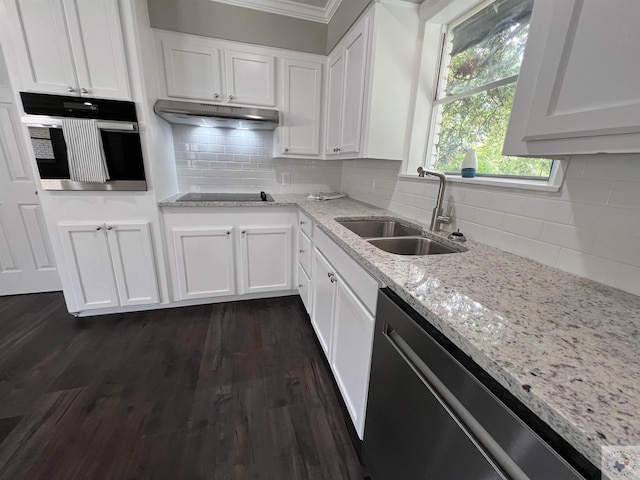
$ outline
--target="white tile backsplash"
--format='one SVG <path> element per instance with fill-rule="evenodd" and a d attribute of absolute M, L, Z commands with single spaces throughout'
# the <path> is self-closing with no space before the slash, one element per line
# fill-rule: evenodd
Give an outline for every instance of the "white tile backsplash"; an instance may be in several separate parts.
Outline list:
<path fill-rule="evenodd" d="M 640 295 L 640 155 L 591 155 L 571 158 L 563 186 L 559 192 L 540 192 L 452 183 L 448 184 L 445 199 L 452 212 L 453 222 L 448 228 L 459 228 L 469 237 L 505 250 Z M 433 180 L 398 179 L 400 164 L 392 161 L 370 160 L 345 160 L 342 164 L 342 189 L 352 198 L 376 205 L 425 222 L 429 223 L 439 183 Z M 376 185 L 371 189 L 372 179 Z"/>
<path fill-rule="evenodd" d="M 340 190 L 341 180 L 341 163 L 318 160 L 290 159 L 273 158 L 273 132 L 190 127 L 175 125 L 173 129 L 179 187 L 183 192 L 231 191 L 242 192 L 264 190 L 270 193 L 309 193 L 319 191 Z M 291 178 L 289 184 L 283 182 L 283 176 L 287 172 Z"/>

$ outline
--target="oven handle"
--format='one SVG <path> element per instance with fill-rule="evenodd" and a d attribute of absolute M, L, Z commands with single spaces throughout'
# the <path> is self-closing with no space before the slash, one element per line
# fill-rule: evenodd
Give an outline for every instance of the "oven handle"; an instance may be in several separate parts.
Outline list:
<path fill-rule="evenodd" d="M 62 118 L 45 116 L 36 116 L 33 115 L 29 116 L 22 117 L 22 122 L 28 126 L 48 128 L 62 128 Z M 136 133 L 138 132 L 138 127 L 136 122 L 112 121 L 102 121 L 98 120 L 97 125 L 100 130 L 109 131 L 118 131 Z"/>

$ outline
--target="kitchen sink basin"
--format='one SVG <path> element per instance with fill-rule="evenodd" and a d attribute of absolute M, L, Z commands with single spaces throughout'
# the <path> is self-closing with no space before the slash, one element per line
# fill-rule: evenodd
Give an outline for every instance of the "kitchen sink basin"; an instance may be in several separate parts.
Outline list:
<path fill-rule="evenodd" d="M 369 220 L 338 220 L 337 222 L 361 237 L 366 238 L 395 237 L 416 236 L 421 234 L 421 229 L 405 225 L 396 220 L 388 219 L 373 219 Z"/>
<path fill-rule="evenodd" d="M 459 251 L 448 246 L 428 238 L 426 237 L 412 237 L 386 238 L 377 238 L 366 240 L 371 244 L 384 251 L 395 254 L 402 255 L 431 255 L 438 254 L 459 253 Z"/>

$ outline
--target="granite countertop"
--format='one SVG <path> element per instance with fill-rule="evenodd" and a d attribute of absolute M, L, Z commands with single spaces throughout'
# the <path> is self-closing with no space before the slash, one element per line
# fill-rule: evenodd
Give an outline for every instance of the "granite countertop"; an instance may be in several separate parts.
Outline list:
<path fill-rule="evenodd" d="M 392 212 L 347 199 L 320 202 L 308 200 L 302 195 L 275 196 L 270 206 L 298 206 L 347 252 L 408 303 L 596 466 L 600 467 L 601 445 L 640 445 L 640 342 L 640 297 L 562 271 L 473 241 L 466 242 L 467 252 L 447 255 L 401 256 L 387 253 L 369 244 L 336 222 L 334 218 L 380 217 L 403 217 Z M 169 199 L 159 205 L 166 207 L 179 206 Z M 426 229 L 429 224 L 405 219 Z M 425 221 L 431 214 L 425 211 Z"/>

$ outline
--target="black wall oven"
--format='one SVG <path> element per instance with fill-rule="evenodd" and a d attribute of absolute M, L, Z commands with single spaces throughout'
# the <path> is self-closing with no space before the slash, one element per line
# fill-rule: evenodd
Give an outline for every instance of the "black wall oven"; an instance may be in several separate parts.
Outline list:
<path fill-rule="evenodd" d="M 26 115 L 22 121 L 27 125 L 42 185 L 45 190 L 117 190 L 140 191 L 147 190 L 143 158 L 134 102 L 89 98 L 83 98 L 20 92 Z M 63 131 L 63 118 L 88 119 L 96 120 L 98 130 L 104 156 L 103 160 L 107 179 L 103 181 L 78 181 L 70 171 L 69 158 L 69 150 Z"/>

